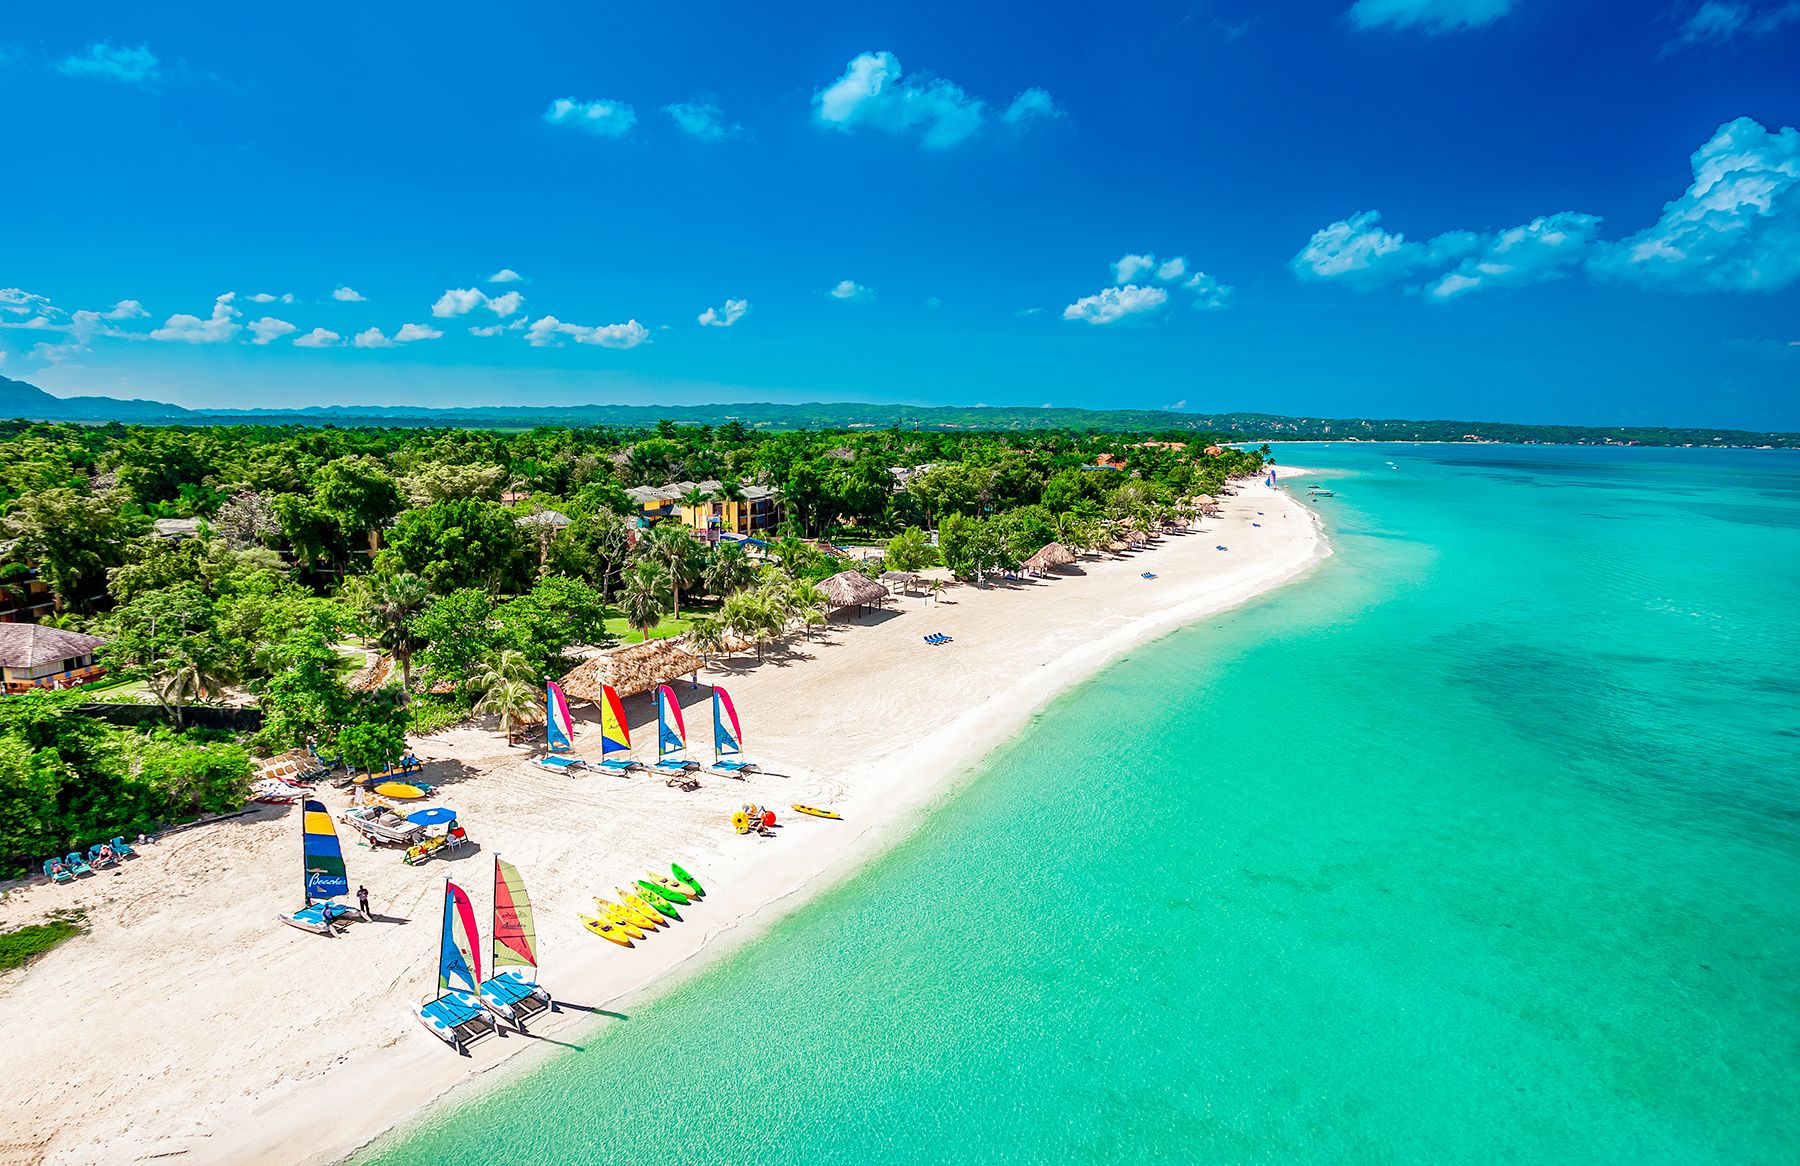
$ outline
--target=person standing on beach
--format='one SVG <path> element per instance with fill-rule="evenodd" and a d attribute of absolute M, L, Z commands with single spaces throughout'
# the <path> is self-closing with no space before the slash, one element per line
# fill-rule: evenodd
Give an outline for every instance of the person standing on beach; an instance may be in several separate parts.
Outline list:
<path fill-rule="evenodd" d="M 369 896 L 366 886 L 359 885 L 357 892 L 357 898 L 359 903 L 359 907 L 365 919 L 371 918 L 369 904 Z"/>

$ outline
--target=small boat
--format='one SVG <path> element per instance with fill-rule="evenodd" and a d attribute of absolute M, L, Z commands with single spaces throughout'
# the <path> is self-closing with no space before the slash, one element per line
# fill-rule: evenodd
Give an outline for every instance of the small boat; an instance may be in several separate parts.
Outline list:
<path fill-rule="evenodd" d="M 842 820 L 841 815 L 833 810 L 801 804 L 791 804 L 791 809 L 798 813 L 815 817 L 836 820 Z"/>
<path fill-rule="evenodd" d="M 276 913 L 280 921 L 301 930 L 323 935 L 335 934 L 333 923 L 340 918 L 367 918 L 360 910 L 334 901 L 337 896 L 348 895 L 350 890 L 340 842 L 328 810 L 321 801 L 308 800 L 303 803 L 300 817 L 303 857 L 303 907 L 291 913 Z"/>
<path fill-rule="evenodd" d="M 537 983 L 538 963 L 534 911 L 518 869 L 494 855 L 494 902 L 490 935 L 490 976 L 480 981 L 477 995 L 489 1011 L 508 1020 L 523 1034 L 526 1021 L 555 1007 L 549 992 Z"/>
<path fill-rule="evenodd" d="M 643 898 L 624 889 L 618 887 L 615 891 L 620 902 L 635 913 L 652 927 L 660 928 L 667 925 L 663 921 L 664 917 L 660 912 Z"/>
<path fill-rule="evenodd" d="M 671 863 L 671 872 L 677 880 L 690 890 L 692 896 L 701 898 L 705 897 L 705 891 L 695 877 L 678 864 Z"/>
<path fill-rule="evenodd" d="M 715 686 L 712 699 L 714 730 L 715 760 L 708 768 L 710 772 L 741 779 L 747 774 L 759 772 L 759 767 L 743 759 L 742 734 L 735 708 L 727 692 L 722 688 Z"/>
<path fill-rule="evenodd" d="M 656 705 L 658 717 L 658 761 L 648 768 L 652 774 L 675 780 L 701 768 L 700 764 L 686 758 L 687 736 L 679 702 L 670 686 L 665 684 L 658 687 L 656 693 Z"/>
<path fill-rule="evenodd" d="M 482 999 L 478 933 L 469 896 L 459 887 L 446 878 L 439 965 L 435 997 L 410 1007 L 415 1017 L 431 1033 L 460 1053 L 466 1053 L 468 1044 L 497 1030 L 494 1014 Z"/>
<path fill-rule="evenodd" d="M 586 928 L 602 938 L 624 947 L 631 948 L 633 943 L 620 926 L 610 921 L 583 914 L 579 917 Z"/>
<path fill-rule="evenodd" d="M 637 924 L 631 914 L 617 904 L 595 896 L 594 901 L 603 918 L 619 926 L 633 940 L 643 939 L 646 931 Z"/>
<path fill-rule="evenodd" d="M 651 884 L 639 883 L 637 897 L 658 913 L 668 918 L 678 921 L 682 918 L 672 900 L 665 899 Z"/>
<path fill-rule="evenodd" d="M 647 872 L 650 883 L 656 891 L 679 905 L 686 905 L 699 896 L 690 892 L 669 875 Z"/>

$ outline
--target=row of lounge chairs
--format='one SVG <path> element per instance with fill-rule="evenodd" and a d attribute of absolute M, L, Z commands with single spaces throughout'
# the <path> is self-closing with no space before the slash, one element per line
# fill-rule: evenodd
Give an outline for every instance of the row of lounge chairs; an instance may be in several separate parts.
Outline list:
<path fill-rule="evenodd" d="M 137 851 L 121 837 L 114 837 L 110 842 L 94 844 L 84 855 L 79 849 L 59 858 L 55 856 L 43 863 L 43 873 L 55 883 L 68 883 L 80 877 L 93 874 L 96 870 L 121 864 L 127 859 L 137 857 Z"/>
<path fill-rule="evenodd" d="M 953 637 L 944 633 L 935 633 L 922 637 L 925 643 L 932 646 L 937 646 L 953 642 Z"/>

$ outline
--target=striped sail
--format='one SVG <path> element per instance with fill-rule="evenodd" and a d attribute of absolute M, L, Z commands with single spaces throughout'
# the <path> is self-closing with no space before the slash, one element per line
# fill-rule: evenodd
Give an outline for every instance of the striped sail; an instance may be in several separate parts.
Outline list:
<path fill-rule="evenodd" d="M 481 979 L 478 949 L 478 933 L 470 899 L 463 890 L 447 880 L 438 982 L 440 991 L 460 990 L 477 993 Z"/>
<path fill-rule="evenodd" d="M 602 755 L 614 752 L 629 751 L 631 747 L 628 725 L 618 692 L 611 685 L 602 685 Z"/>
<path fill-rule="evenodd" d="M 302 822 L 303 834 L 303 862 L 305 893 L 309 899 L 325 899 L 348 894 L 349 890 L 344 861 L 339 840 L 329 813 L 322 802 L 307 799 L 303 804 Z"/>
<path fill-rule="evenodd" d="M 556 682 L 548 681 L 546 689 L 546 719 L 548 746 L 551 751 L 564 751 L 572 749 L 572 738 L 574 729 L 571 711 L 564 694 Z"/>
<path fill-rule="evenodd" d="M 713 710 L 715 754 L 718 758 L 743 753 L 741 730 L 735 708 L 728 694 L 724 689 L 715 687 L 713 691 Z"/>
<path fill-rule="evenodd" d="M 535 945 L 535 927 L 532 907 L 519 872 L 513 865 L 496 858 L 495 867 L 492 971 L 497 974 L 502 967 L 521 966 L 536 968 Z"/>
<path fill-rule="evenodd" d="M 659 759 L 686 750 L 686 733 L 679 703 L 669 685 L 661 685 L 657 691 L 657 701 L 659 732 Z"/>

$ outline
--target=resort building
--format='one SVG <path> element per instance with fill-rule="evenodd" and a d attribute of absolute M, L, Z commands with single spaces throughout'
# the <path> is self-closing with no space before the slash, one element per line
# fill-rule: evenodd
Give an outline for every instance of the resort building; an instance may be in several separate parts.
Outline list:
<path fill-rule="evenodd" d="M 66 688 L 102 677 L 105 670 L 94 662 L 93 654 L 105 641 L 101 638 L 30 623 L 0 623 L 0 676 L 8 693 L 21 693 L 36 688 Z"/>
<path fill-rule="evenodd" d="M 726 534 L 760 537 L 772 533 L 782 520 L 781 504 L 775 490 L 767 486 L 747 484 L 737 487 L 742 499 L 724 499 L 719 496 L 721 484 L 718 480 L 674 482 L 657 487 L 637 487 L 625 491 L 638 510 L 639 525 L 646 528 L 666 520 L 675 520 L 702 536 Z"/>

